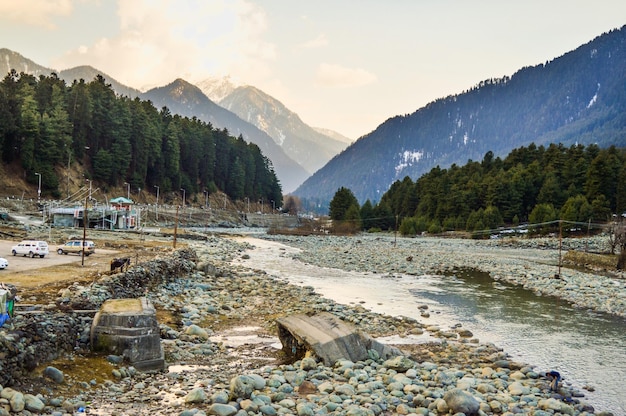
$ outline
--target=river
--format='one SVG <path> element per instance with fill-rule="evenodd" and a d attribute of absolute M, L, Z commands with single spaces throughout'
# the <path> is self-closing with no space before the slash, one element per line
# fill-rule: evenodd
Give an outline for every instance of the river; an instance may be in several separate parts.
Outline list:
<path fill-rule="evenodd" d="M 422 276 L 402 275 L 385 276 L 371 273 L 357 273 L 305 264 L 290 257 L 299 250 L 279 243 L 249 237 L 245 237 L 255 248 L 247 252 L 249 258 L 239 258 L 236 262 L 264 271 L 294 284 L 314 287 L 317 293 L 342 304 L 359 304 L 377 313 L 415 318 L 426 325 L 436 325 L 447 328 L 460 324 L 482 342 L 490 342 L 504 349 L 514 360 L 535 366 L 536 371 L 558 370 L 566 382 L 586 394 L 584 400 L 598 411 L 609 411 L 618 416 L 626 416 L 626 321 L 621 318 L 574 308 L 563 301 L 553 298 L 537 296 L 525 289 L 493 281 L 488 274 L 471 270 L 463 270 L 449 276 L 426 275 Z M 419 306 L 428 306 L 429 317 L 421 317 Z"/>

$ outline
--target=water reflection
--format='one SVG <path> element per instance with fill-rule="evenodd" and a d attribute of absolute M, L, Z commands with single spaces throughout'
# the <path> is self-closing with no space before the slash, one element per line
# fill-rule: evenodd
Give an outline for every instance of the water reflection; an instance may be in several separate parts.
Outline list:
<path fill-rule="evenodd" d="M 602 410 L 611 410 L 617 415 L 626 414 L 626 395 L 624 389 L 626 378 L 626 321 L 622 318 L 575 308 L 563 301 L 549 297 L 542 297 L 520 287 L 492 281 L 487 273 L 469 270 L 459 270 L 455 275 L 431 280 L 429 285 L 410 289 L 411 293 L 418 298 L 428 299 L 444 308 L 447 315 L 453 316 L 482 340 L 490 340 L 516 356 L 519 360 L 534 364 L 543 370 L 556 369 L 563 375 L 566 381 L 576 381 L 576 386 L 580 388 L 586 385 L 593 387 L 596 392 L 585 392 L 587 399 Z"/>

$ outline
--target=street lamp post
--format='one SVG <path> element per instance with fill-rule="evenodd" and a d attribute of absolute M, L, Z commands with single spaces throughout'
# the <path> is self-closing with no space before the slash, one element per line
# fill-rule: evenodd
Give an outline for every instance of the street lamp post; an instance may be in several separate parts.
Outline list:
<path fill-rule="evenodd" d="M 126 185 L 127 185 L 127 199 L 130 200 L 130 184 L 126 182 L 123 183 Z"/>
<path fill-rule="evenodd" d="M 156 185 L 153 186 L 157 189 L 156 194 L 156 210 L 155 208 L 156 215 L 156 219 L 158 222 L 158 211 L 159 195 L 159 191 L 160 187 Z"/>
<path fill-rule="evenodd" d="M 38 201 L 40 200 L 41 190 L 41 174 L 39 173 L 35 173 L 36 176 L 38 176 Z"/>

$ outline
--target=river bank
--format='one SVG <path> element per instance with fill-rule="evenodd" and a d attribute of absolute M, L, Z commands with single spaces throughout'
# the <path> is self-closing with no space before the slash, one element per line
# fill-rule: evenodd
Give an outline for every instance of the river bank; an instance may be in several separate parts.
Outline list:
<path fill-rule="evenodd" d="M 559 370 L 577 387 L 587 391 L 588 400 L 599 408 L 611 409 L 616 415 L 626 414 L 626 402 L 623 398 L 623 386 L 620 381 L 626 369 L 626 340 L 623 336 L 626 325 L 624 318 L 577 307 L 553 296 L 539 296 L 521 286 L 492 280 L 488 273 L 464 267 L 442 273 L 408 274 L 396 272 L 407 263 L 406 253 L 392 249 L 387 253 L 387 243 L 394 240 L 380 235 L 374 236 L 374 243 L 361 235 L 347 240 L 343 237 L 325 240 L 326 249 L 314 240 L 288 244 L 281 255 L 285 260 L 271 259 L 274 241 L 249 239 L 256 248 L 244 262 L 285 278 L 294 284 L 309 285 L 324 296 L 343 304 L 358 304 L 375 312 L 415 318 L 426 324 L 439 325 L 443 328 L 463 327 L 483 342 L 492 342 L 511 354 L 518 360 L 535 364 L 538 368 Z M 512 249 L 499 243 L 489 249 L 490 263 L 500 264 L 499 271 L 508 271 L 510 261 L 523 257 L 526 261 L 525 272 L 533 272 L 536 264 L 549 263 L 558 247 L 558 241 L 543 240 L 529 241 L 524 240 L 525 251 Z M 433 256 L 446 263 L 451 256 L 473 254 L 475 263 L 480 263 L 481 246 L 475 247 L 471 241 L 455 244 L 455 251 L 441 253 L 438 239 L 426 239 L 421 246 L 420 257 Z M 354 251 L 358 251 L 370 265 L 380 263 L 395 270 L 365 267 L 353 272 Z M 311 262 L 333 267 L 318 267 L 299 260 L 308 258 Z M 361 246 L 373 243 L 377 249 L 369 251 Z M 567 242 L 570 246 L 581 244 L 579 240 Z M 352 251 L 345 241 L 355 243 Z M 416 261 L 414 252 L 410 262 Z M 304 251 L 293 247 L 305 247 Z"/>
<path fill-rule="evenodd" d="M 493 279 L 521 286 L 543 296 L 555 296 L 581 308 L 602 312 L 626 318 L 626 279 L 621 275 L 608 276 L 559 266 L 559 252 L 588 249 L 592 251 L 606 251 L 606 238 L 597 237 L 589 239 L 563 239 L 560 251 L 558 239 L 526 239 L 476 240 L 429 238 L 395 238 L 389 235 L 364 234 L 357 237 L 300 237 L 275 235 L 262 237 L 302 249 L 296 258 L 301 261 L 323 267 L 331 267 L 368 273 L 418 275 L 451 273 L 457 269 L 471 268 L 489 273 Z"/>
<path fill-rule="evenodd" d="M 313 288 L 295 285 L 235 261 L 254 254 L 254 248 L 247 243 L 210 235 L 205 241 L 190 241 L 189 245 L 197 257 L 195 269 L 184 278 L 167 281 L 145 294 L 161 313 L 160 330 L 170 371 L 155 373 L 139 373 L 130 368 L 110 363 L 96 369 L 88 358 L 76 356 L 69 361 L 86 371 L 68 377 L 64 386 L 54 386 L 51 382 L 41 391 L 32 393 L 42 404 L 41 410 L 32 413 L 61 415 L 74 413 L 82 409 L 97 415 L 177 415 L 292 414 L 304 415 L 323 414 L 368 415 L 406 414 L 443 414 L 465 410 L 467 414 L 531 414 L 538 415 L 565 414 L 578 415 L 601 414 L 585 403 L 582 393 L 565 383 L 557 392 L 549 391 L 547 379 L 531 364 L 517 362 L 498 347 L 461 337 L 461 330 L 435 328 L 417 320 L 375 313 L 359 305 L 344 305 L 318 295 Z M 372 357 L 366 361 L 354 363 L 344 361 L 328 368 L 310 358 L 286 364 L 276 345 L 274 318 L 297 313 L 314 313 L 319 311 L 330 312 L 375 337 L 390 336 L 409 338 L 426 334 L 431 342 L 418 345 L 399 345 L 407 354 L 408 361 L 388 362 Z M 314 242 L 314 247 L 345 257 L 349 244 L 362 245 L 356 240 L 339 240 L 340 244 L 322 246 L 321 242 Z M 15 397 L 13 389 L 5 388 L 0 393 L 0 408 L 12 408 Z M 72 286 L 71 291 L 85 297 L 102 295 L 90 287 Z M 390 258 L 383 247 L 384 239 L 371 256 L 385 264 Z M 52 363 L 64 372 L 68 362 Z M 361 263 L 360 256 L 349 257 L 354 264 Z M 436 263 L 443 266 L 445 258 Z"/>

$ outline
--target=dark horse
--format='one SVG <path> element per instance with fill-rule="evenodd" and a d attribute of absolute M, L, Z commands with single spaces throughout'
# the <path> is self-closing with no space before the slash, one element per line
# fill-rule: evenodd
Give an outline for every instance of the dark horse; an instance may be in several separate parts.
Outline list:
<path fill-rule="evenodd" d="M 119 268 L 121 273 L 122 271 L 123 273 L 125 266 L 127 271 L 129 266 L 130 266 L 131 260 L 128 256 L 127 258 L 114 258 L 110 263 L 110 271 L 113 272 L 117 270 Z"/>

